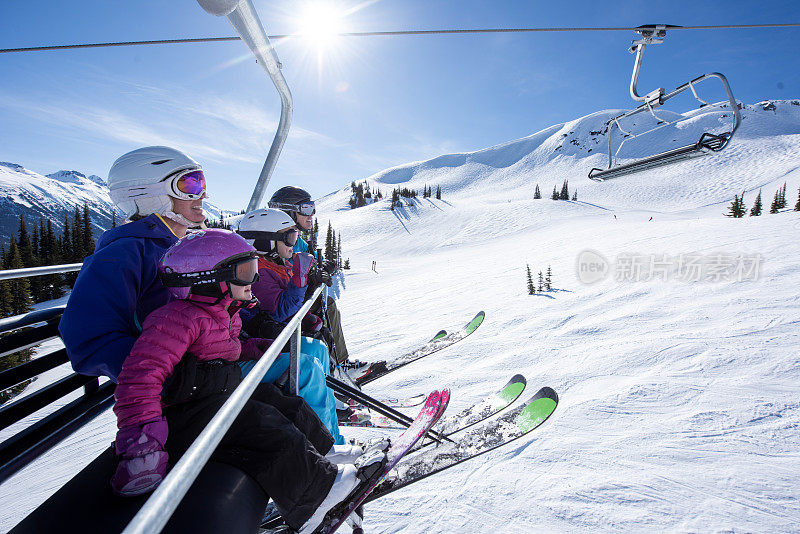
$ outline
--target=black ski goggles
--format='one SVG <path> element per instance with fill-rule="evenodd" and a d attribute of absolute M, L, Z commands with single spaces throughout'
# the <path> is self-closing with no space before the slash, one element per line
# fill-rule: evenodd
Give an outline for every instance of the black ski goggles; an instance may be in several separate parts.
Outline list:
<path fill-rule="evenodd" d="M 234 285 L 241 286 L 250 285 L 259 280 L 258 267 L 258 261 L 257 257 L 250 257 L 238 261 L 220 270 L 230 277 L 226 280 Z"/>
<path fill-rule="evenodd" d="M 281 242 L 289 247 L 293 247 L 297 242 L 299 236 L 299 232 L 296 228 L 292 228 L 286 231 L 280 232 L 250 231 L 238 231 L 239 235 L 246 239 L 254 239 L 253 246 L 260 251 L 267 251 L 271 248 L 267 245 L 269 241 Z"/>
<path fill-rule="evenodd" d="M 160 274 L 161 282 L 168 287 L 190 287 L 194 285 L 199 285 L 226 282 L 234 285 L 243 286 L 250 285 L 259 280 L 258 269 L 258 258 L 254 255 L 239 259 L 227 265 L 208 271 L 181 273 L 167 271 Z"/>

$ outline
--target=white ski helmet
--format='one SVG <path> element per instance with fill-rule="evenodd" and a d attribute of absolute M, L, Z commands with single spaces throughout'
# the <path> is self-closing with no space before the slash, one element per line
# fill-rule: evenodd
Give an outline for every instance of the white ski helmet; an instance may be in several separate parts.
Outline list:
<path fill-rule="evenodd" d="M 297 233 L 287 232 L 279 235 L 278 232 L 291 228 L 295 228 L 295 222 L 290 215 L 280 209 L 263 208 L 246 213 L 239 222 L 237 232 L 256 248 L 259 252 L 268 253 L 276 250 L 276 241 L 282 241 L 288 246 L 292 246 L 296 243 Z"/>
<path fill-rule="evenodd" d="M 202 171 L 201 165 L 189 156 L 175 149 L 163 146 L 150 146 L 134 150 L 123 155 L 114 162 L 109 172 L 108 179 L 109 191 L 112 201 L 130 218 L 137 216 L 143 217 L 155 213 L 165 216 L 185 226 L 194 227 L 202 224 L 189 221 L 183 216 L 173 212 L 171 197 L 188 199 L 201 198 L 205 192 L 196 195 L 177 192 L 170 189 L 170 183 L 166 183 L 168 178 L 178 176 L 185 171 Z M 165 182 L 163 186 L 157 186 L 160 182 Z"/>

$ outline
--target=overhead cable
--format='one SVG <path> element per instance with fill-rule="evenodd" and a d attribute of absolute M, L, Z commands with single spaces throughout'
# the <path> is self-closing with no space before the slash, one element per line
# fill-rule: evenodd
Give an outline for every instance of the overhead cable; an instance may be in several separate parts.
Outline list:
<path fill-rule="evenodd" d="M 635 31 L 636 27 L 556 27 L 554 28 L 509 28 L 463 29 L 411 30 L 338 33 L 337 36 L 348 37 L 396 36 L 471 34 L 516 33 L 574 32 Z M 0 49 L 1 53 L 48 51 L 73 49 L 173 44 L 236 41 L 241 40 L 237 35 L 232 37 L 215 37 L 157 40 L 95 43 L 59 45 Z M 669 30 L 747 29 L 764 28 L 781 28 L 800 27 L 800 23 L 785 23 L 777 24 L 708 25 L 686 26 L 673 26 Z M 268 36 L 273 40 L 277 40 L 296 37 L 303 37 L 302 33 Z"/>

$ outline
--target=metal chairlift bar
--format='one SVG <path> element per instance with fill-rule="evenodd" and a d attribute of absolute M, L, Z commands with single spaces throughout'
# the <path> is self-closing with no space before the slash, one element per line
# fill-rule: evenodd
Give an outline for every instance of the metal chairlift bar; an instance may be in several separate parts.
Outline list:
<path fill-rule="evenodd" d="M 0 410 L 0 431 L 43 408 L 55 401 L 97 379 L 97 378 L 84 375 L 73 374 L 55 382 L 36 392 L 17 401 L 4 406 Z"/>
<path fill-rule="evenodd" d="M 44 322 L 48 322 L 60 318 L 66 306 L 54 306 L 56 307 L 33 311 L 28 313 L 2 319 L 0 319 L 0 334 Z"/>
<path fill-rule="evenodd" d="M 293 111 L 293 104 L 291 92 L 281 71 L 281 65 L 265 31 L 259 19 L 251 0 L 241 0 L 234 11 L 227 15 L 228 20 L 253 53 L 258 62 L 270 77 L 281 99 L 281 114 L 276 133 L 248 205 L 247 211 L 251 211 L 260 207 L 267 186 L 274 170 L 286 139 L 291 125 Z"/>
<path fill-rule="evenodd" d="M 149 534 L 161 531 L 245 404 L 248 400 L 295 330 L 301 328 L 302 319 L 322 292 L 322 288 L 318 287 L 304 305 L 291 319 L 264 354 L 184 454 L 168 475 L 151 496 L 124 530 L 122 534 Z"/>
<path fill-rule="evenodd" d="M 34 267 L 19 269 L 14 269 L 0 270 L 0 280 L 5 280 L 19 278 L 38 276 L 61 273 L 79 271 L 83 263 L 75 263 L 73 264 L 66 264 L 50 266 Z"/>
<path fill-rule="evenodd" d="M 30 361 L 0 372 L 0 391 L 14 386 L 41 374 L 67 362 L 68 358 L 65 349 L 61 349 L 46 355 L 38 357 Z"/>
<path fill-rule="evenodd" d="M 690 157 L 704 155 L 708 151 L 702 151 L 701 147 L 716 152 L 724 149 L 731 140 L 741 123 L 741 114 L 726 77 L 719 72 L 712 72 L 697 77 L 685 83 L 660 98 L 662 103 L 689 89 L 695 92 L 694 85 L 709 78 L 718 78 L 722 83 L 733 116 L 731 130 L 720 136 L 725 139 L 721 144 L 712 146 L 701 142 L 706 133 L 701 136 L 701 140 L 694 144 L 678 148 L 637 161 L 613 167 L 612 132 L 614 123 L 622 131 L 618 120 L 632 116 L 647 110 L 652 111 L 647 102 L 608 121 L 609 168 L 604 170 L 595 168 L 590 171 L 589 178 L 598 181 L 660 165 L 675 162 Z M 696 154 L 688 154 L 693 150 L 699 152 Z"/>
<path fill-rule="evenodd" d="M 97 390 L 77 399 L 4 441 L 0 445 L 0 485 L 11 476 L 100 414 L 106 411 L 114 402 L 115 383 L 109 381 L 99 386 Z"/>
<path fill-rule="evenodd" d="M 38 345 L 45 341 L 59 337 L 58 323 L 52 322 L 43 325 L 7 335 L 0 338 L 0 358 Z"/>
<path fill-rule="evenodd" d="M 673 149 L 663 153 L 639 160 L 614 167 L 610 169 L 592 169 L 588 177 L 596 181 L 601 181 L 621 175 L 630 173 L 679 161 L 693 157 L 705 155 L 705 152 L 696 143 Z"/>

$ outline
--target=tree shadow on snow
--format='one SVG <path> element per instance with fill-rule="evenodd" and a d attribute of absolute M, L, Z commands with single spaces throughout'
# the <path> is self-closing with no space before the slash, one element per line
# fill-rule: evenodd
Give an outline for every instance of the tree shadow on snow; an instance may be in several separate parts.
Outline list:
<path fill-rule="evenodd" d="M 346 289 L 346 285 L 344 273 L 340 269 L 332 278 L 333 284 L 328 290 L 328 295 L 335 299 L 339 298 L 342 291 Z"/>

